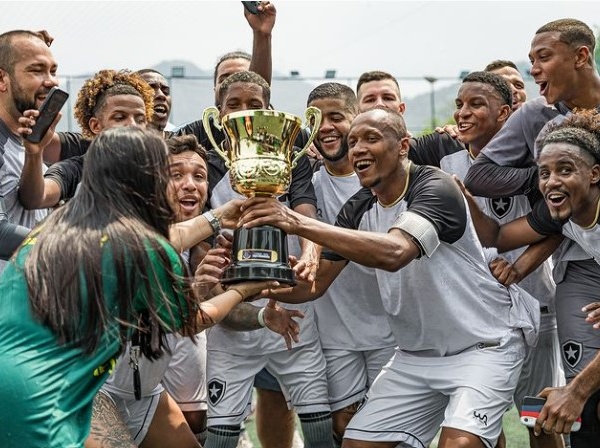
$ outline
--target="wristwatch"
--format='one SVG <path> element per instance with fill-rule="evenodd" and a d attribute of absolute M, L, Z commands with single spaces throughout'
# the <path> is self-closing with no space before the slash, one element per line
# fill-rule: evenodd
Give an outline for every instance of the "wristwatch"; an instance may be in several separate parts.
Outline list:
<path fill-rule="evenodd" d="M 213 212 L 209 210 L 201 215 L 206 218 L 213 230 L 213 235 L 216 235 L 215 236 L 220 232 L 221 228 L 221 224 L 219 219 L 215 216 Z"/>

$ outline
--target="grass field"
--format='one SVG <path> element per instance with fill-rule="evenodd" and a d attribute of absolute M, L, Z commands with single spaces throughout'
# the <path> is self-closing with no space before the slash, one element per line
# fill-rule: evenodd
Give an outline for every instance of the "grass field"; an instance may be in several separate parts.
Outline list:
<path fill-rule="evenodd" d="M 507 448 L 529 448 L 529 442 L 527 430 L 519 421 L 518 414 L 514 407 L 504 418 L 504 429 L 507 440 Z M 254 420 L 252 418 L 246 425 L 247 430 L 254 444 L 254 448 L 260 448 L 261 446 L 256 436 Z M 437 446 L 435 443 L 430 447 L 434 448 Z"/>

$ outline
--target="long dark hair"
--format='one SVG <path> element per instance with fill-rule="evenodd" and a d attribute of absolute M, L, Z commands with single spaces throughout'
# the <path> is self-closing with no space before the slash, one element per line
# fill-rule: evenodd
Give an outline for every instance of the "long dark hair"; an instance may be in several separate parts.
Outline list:
<path fill-rule="evenodd" d="M 167 203 L 168 161 L 167 148 L 162 138 L 153 131 L 132 127 L 122 127 L 103 131 L 93 141 L 87 153 L 79 191 L 72 200 L 49 216 L 33 234 L 33 247 L 24 265 L 31 306 L 34 314 L 57 335 L 59 342 L 80 347 L 89 353 L 97 348 L 105 332 L 117 322 L 122 344 L 132 327 L 137 327 L 147 343 L 145 355 L 153 359 L 161 353 L 163 331 L 175 331 L 174 323 L 183 319 L 184 333 L 195 333 L 193 314 L 194 305 L 190 291 L 182 275 L 173 272 L 166 249 L 169 225 L 173 222 L 173 214 Z M 152 260 L 160 260 L 168 274 L 167 279 L 161 278 L 152 267 Z M 157 312 L 158 308 L 171 309 L 169 322 L 162 321 Z M 133 308 L 134 299 L 141 296 L 146 298 L 143 310 Z M 184 294 L 185 302 L 167 303 L 167 296 L 178 297 Z"/>

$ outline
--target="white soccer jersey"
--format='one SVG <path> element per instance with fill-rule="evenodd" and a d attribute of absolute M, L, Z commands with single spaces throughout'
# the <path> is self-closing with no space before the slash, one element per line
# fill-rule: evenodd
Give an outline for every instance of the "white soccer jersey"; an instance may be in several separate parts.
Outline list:
<path fill-rule="evenodd" d="M 370 350 L 396 345 L 380 296 L 375 270 L 350 261 L 322 297 L 315 301 L 315 312 L 321 343 L 324 349 Z M 354 173 L 348 176 L 333 176 L 322 166 L 313 176 L 313 183 L 317 198 L 318 216 L 321 221 L 331 224 L 335 223 L 338 213 L 346 202 L 361 188 L 358 176 Z"/>
<path fill-rule="evenodd" d="M 485 214 L 491 217 L 500 224 L 505 224 L 528 214 L 532 210 L 526 195 L 515 196 L 491 199 L 492 198 L 476 197 L 478 204 Z M 518 284 L 540 302 L 540 306 L 544 306 L 554 311 L 555 285 L 552 279 L 552 266 L 549 259 Z M 474 160 L 467 150 L 462 150 L 443 157 L 440 162 L 440 168 L 450 174 L 454 174 L 463 181 L 468 171 Z M 527 247 L 500 254 L 510 262 L 515 262 Z"/>
<path fill-rule="evenodd" d="M 512 300 L 507 289 L 498 283 L 490 273 L 480 244 L 471 221 L 465 199 L 447 174 L 436 168 L 413 165 L 410 169 L 410 180 L 406 197 L 393 207 L 383 208 L 369 190 L 361 190 L 344 206 L 336 224 L 342 227 L 387 233 L 401 215 L 408 212 L 424 218 L 435 228 L 440 243 L 429 255 L 413 261 L 397 272 L 389 272 L 377 269 L 377 277 L 385 309 L 389 313 L 393 332 L 400 349 L 430 356 L 450 355 L 474 348 L 481 344 L 496 344 L 523 324 L 517 322 L 513 313 L 523 306 Z M 335 254 L 326 254 L 335 259 Z"/>

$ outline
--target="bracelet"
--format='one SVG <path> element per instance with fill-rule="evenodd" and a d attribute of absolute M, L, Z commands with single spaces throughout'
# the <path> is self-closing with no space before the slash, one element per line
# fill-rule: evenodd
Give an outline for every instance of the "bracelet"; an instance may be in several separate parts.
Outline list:
<path fill-rule="evenodd" d="M 207 220 L 211 227 L 213 231 L 213 235 L 215 236 L 220 232 L 221 228 L 221 224 L 219 218 L 216 217 L 213 212 L 209 210 L 201 215 Z"/>
<path fill-rule="evenodd" d="M 266 327 L 266 324 L 264 319 L 264 315 L 266 308 L 267 307 L 264 307 L 259 310 L 257 317 L 258 322 L 261 327 Z"/>

